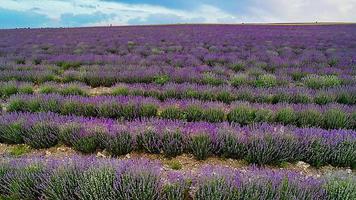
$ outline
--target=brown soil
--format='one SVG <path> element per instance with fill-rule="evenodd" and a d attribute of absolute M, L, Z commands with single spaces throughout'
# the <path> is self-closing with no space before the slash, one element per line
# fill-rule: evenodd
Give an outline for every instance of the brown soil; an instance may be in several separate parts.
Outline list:
<path fill-rule="evenodd" d="M 92 96 L 96 96 L 100 95 L 109 94 L 111 92 L 112 88 L 108 87 L 98 87 L 96 88 L 91 88 L 89 91 L 89 95 Z"/>

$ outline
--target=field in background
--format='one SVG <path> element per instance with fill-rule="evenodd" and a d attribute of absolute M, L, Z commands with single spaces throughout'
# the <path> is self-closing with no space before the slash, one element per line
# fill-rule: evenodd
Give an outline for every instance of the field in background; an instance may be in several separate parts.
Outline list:
<path fill-rule="evenodd" d="M 207 25 L 183 25 L 33 29 L 0 30 L 0 93 L 2 110 L 0 117 L 0 199 L 249 199 L 356 199 L 355 169 L 356 163 L 356 24 L 317 24 Z"/>

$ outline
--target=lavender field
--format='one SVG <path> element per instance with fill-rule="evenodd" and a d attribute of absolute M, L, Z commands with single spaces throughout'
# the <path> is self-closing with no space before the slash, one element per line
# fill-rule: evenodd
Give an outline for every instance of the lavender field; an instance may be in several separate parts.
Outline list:
<path fill-rule="evenodd" d="M 191 25 L 123 26 L 80 28 L 5 29 L 0 31 L 0 93 L 2 110 L 0 117 L 0 199 L 65 199 L 180 200 L 265 199 L 276 200 L 298 199 L 353 200 L 356 196 L 356 24 L 333 25 Z"/>

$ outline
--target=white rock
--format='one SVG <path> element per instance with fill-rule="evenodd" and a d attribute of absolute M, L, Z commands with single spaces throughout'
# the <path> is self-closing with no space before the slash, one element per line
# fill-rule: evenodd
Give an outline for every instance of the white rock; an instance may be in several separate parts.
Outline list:
<path fill-rule="evenodd" d="M 309 164 L 302 161 L 298 161 L 296 165 L 297 167 L 305 169 L 309 168 L 311 166 Z"/>
<path fill-rule="evenodd" d="M 52 154 L 50 151 L 46 150 L 45 153 L 46 156 L 48 156 Z"/>
<path fill-rule="evenodd" d="M 106 154 L 105 156 L 102 152 L 98 152 L 96 156 L 97 157 L 99 157 L 106 158 Z"/>
<path fill-rule="evenodd" d="M 63 152 L 67 151 L 66 150 L 66 148 L 62 147 L 58 147 L 57 150 Z"/>

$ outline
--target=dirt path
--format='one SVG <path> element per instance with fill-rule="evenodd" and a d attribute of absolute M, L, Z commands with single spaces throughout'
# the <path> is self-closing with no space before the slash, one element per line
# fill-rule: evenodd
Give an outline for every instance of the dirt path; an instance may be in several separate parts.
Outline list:
<path fill-rule="evenodd" d="M 205 160 L 201 161 L 196 160 L 191 154 L 185 154 L 178 156 L 174 158 L 167 158 L 161 154 L 151 154 L 139 152 L 132 152 L 129 154 L 118 157 L 118 159 L 127 159 L 144 158 L 152 160 L 159 160 L 163 165 L 166 170 L 172 170 L 172 165 L 180 164 L 179 165 L 180 170 L 185 171 L 195 172 L 196 171 L 205 165 L 216 165 L 229 167 L 237 169 L 246 169 L 252 166 L 242 160 L 229 159 L 213 156 Z M 348 173 L 354 173 L 356 176 L 356 171 L 346 168 L 338 168 L 330 166 L 325 166 L 319 169 L 312 167 L 306 163 L 302 162 L 299 162 L 294 164 L 288 163 L 280 167 L 276 166 L 265 166 L 268 168 L 274 169 L 278 169 L 293 170 L 307 175 L 316 176 L 320 176 L 327 173 L 331 173 L 335 171 L 345 171 Z M 74 156 L 75 155 L 82 154 L 69 147 L 65 146 L 58 146 L 45 149 L 40 149 L 40 150 L 28 148 L 28 151 L 20 156 L 35 156 L 54 157 L 58 158 Z M 13 150 L 22 145 L 12 145 L 4 144 L 0 143 L 0 157 L 20 157 L 18 156 L 10 155 Z M 111 157 L 104 151 L 98 151 L 94 154 L 96 157 L 109 158 Z"/>

